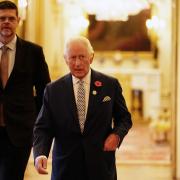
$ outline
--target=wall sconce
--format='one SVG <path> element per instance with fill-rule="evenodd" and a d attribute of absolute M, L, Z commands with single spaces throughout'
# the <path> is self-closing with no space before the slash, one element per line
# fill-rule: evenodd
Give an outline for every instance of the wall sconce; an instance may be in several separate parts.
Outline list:
<path fill-rule="evenodd" d="M 156 59 L 158 55 L 158 49 L 157 47 L 158 41 L 161 36 L 162 31 L 164 31 L 166 24 L 165 26 L 165 21 L 161 19 L 157 16 L 153 15 L 155 16 L 152 16 L 152 18 L 147 20 L 146 22 L 146 26 L 148 30 L 148 33 L 152 41 L 152 49 L 154 52 L 154 58 Z"/>
<path fill-rule="evenodd" d="M 147 27 L 149 31 L 154 31 L 157 35 L 159 32 L 159 31 L 165 28 L 165 22 L 161 19 L 156 16 L 152 16 L 152 18 L 147 20 L 146 23 L 146 27 Z"/>

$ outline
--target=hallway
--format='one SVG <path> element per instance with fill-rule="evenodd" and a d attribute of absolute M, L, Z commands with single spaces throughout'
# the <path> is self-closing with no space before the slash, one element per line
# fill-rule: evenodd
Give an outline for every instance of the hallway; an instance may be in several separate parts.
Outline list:
<path fill-rule="evenodd" d="M 110 12 L 116 12 L 116 7 L 122 7 L 120 3 L 124 4 L 124 0 L 113 3 L 109 0 L 109 6 L 104 0 L 99 8 L 106 7 L 107 12 L 100 17 L 103 19 L 98 19 L 99 9 L 96 13 L 98 3 L 95 1 L 86 1 L 91 3 L 86 7 L 91 7 L 97 17 L 92 21 L 90 12 L 82 7 L 82 2 L 69 0 L 39 1 L 17 0 L 16 2 L 21 11 L 26 13 L 19 14 L 22 18 L 18 31 L 18 36 L 30 41 L 37 43 L 43 47 L 45 56 L 49 67 L 51 76 L 53 80 L 64 75 L 67 71 L 63 56 L 63 50 L 65 42 L 69 37 L 83 34 L 90 39 L 93 37 L 97 42 L 103 45 L 99 50 L 95 48 L 94 69 L 115 76 L 124 84 L 123 90 L 128 106 L 134 110 L 139 110 L 144 119 L 143 123 L 147 123 L 161 119 L 161 111 L 164 107 L 170 112 L 170 116 L 167 118 L 170 123 L 170 130 L 163 135 L 168 137 L 165 141 L 153 136 L 158 136 L 151 126 L 147 124 L 148 128 L 143 126 L 137 127 L 135 124 L 124 141 L 120 149 L 116 152 L 117 162 L 118 180 L 127 180 L 132 179 L 141 180 L 171 180 L 172 168 L 176 177 L 180 178 L 180 113 L 179 109 L 180 103 L 180 12 L 179 14 L 180 6 L 179 0 L 148 0 L 149 8 L 146 7 L 148 13 L 136 22 L 129 21 L 128 17 L 123 23 L 113 26 L 114 20 L 110 17 L 106 19 Z M 135 44 L 135 48 L 142 43 L 129 43 L 138 38 L 139 29 L 133 37 L 131 31 L 135 30 L 141 24 L 143 24 L 142 29 L 146 32 L 150 41 L 151 48 L 147 51 L 141 51 L 136 49 L 127 50 L 121 50 L 119 46 L 119 42 L 124 42 L 124 46 Z M 39 176 L 36 172 L 33 166 L 32 156 L 26 172 L 25 180 L 45 180 L 50 179 L 50 174 L 47 176 Z M 117 10 L 116 21 L 122 21 L 119 16 L 121 11 Z M 106 37 L 112 43 L 101 42 L 102 39 L 106 41 Z M 112 48 L 111 52 L 104 48 Z M 134 3 L 128 4 L 135 8 Z M 112 46 L 116 41 L 118 46 Z M 121 30 L 123 24 L 127 26 Z M 106 20 L 111 26 L 107 26 Z M 160 131 L 165 128 L 161 126 Z M 130 13 L 128 16 L 135 16 Z M 143 23 L 138 21 L 143 19 Z M 50 163 L 49 165 L 49 174 L 50 172 Z M 139 0 L 140 3 L 145 1 Z M 126 37 L 121 39 L 119 37 Z"/>

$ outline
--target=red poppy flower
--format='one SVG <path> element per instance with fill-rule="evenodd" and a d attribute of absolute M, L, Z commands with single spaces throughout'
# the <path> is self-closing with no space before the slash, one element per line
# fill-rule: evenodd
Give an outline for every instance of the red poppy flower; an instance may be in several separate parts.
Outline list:
<path fill-rule="evenodd" d="M 95 83 L 94 83 L 96 87 L 101 87 L 102 86 L 102 82 L 100 81 L 95 81 Z"/>

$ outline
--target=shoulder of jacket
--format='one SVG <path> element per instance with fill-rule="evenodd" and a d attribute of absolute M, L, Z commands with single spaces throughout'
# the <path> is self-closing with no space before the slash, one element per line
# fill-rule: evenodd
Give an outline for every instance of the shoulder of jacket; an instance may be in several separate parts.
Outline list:
<path fill-rule="evenodd" d="M 33 42 L 25 40 L 19 37 L 17 37 L 17 43 L 20 43 L 21 45 L 28 46 L 36 48 L 43 48 L 41 46 Z"/>

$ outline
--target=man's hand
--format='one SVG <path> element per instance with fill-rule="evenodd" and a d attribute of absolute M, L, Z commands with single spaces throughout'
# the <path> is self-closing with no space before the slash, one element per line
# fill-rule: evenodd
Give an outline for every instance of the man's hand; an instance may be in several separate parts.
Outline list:
<path fill-rule="evenodd" d="M 42 155 L 43 156 L 38 156 L 35 160 L 35 167 L 38 173 L 41 174 L 48 174 L 48 171 L 46 170 L 47 168 L 47 157 Z"/>
<path fill-rule="evenodd" d="M 120 137 L 118 135 L 114 134 L 110 134 L 106 139 L 104 145 L 104 151 L 115 151 L 118 146 L 118 145 L 120 141 Z"/>

